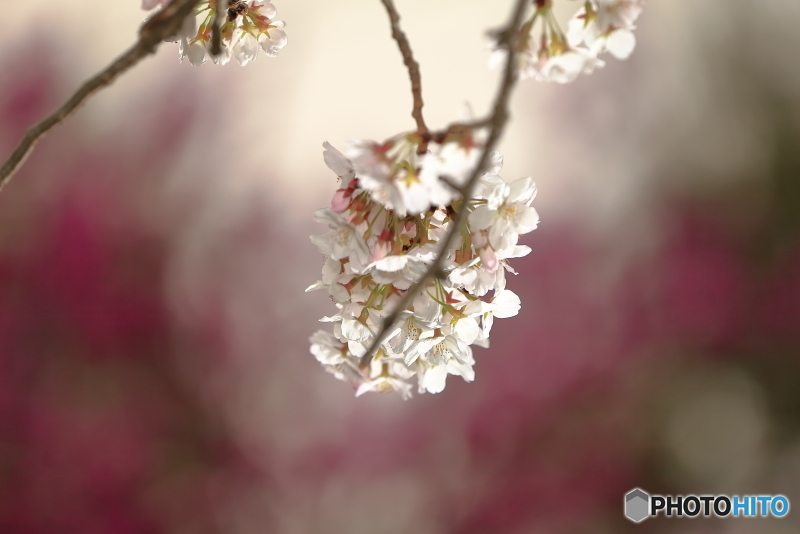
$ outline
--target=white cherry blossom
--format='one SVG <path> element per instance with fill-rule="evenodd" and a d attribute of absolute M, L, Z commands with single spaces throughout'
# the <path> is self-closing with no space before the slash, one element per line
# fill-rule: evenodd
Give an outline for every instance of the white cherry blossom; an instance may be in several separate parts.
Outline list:
<path fill-rule="evenodd" d="M 198 3 L 193 14 L 188 17 L 177 35 L 166 40 L 179 42 L 180 60 L 187 59 L 193 66 L 199 66 L 211 59 L 215 64 L 226 64 L 232 58 L 245 65 L 255 60 L 260 48 L 268 57 L 275 57 L 287 43 L 284 21 L 276 20 L 277 10 L 272 3 L 262 0 L 203 0 Z M 220 25 L 221 53 L 213 58 L 211 54 L 212 27 L 220 3 L 224 6 L 225 12 Z M 142 8 L 149 9 L 164 4 L 164 0 L 143 0 Z"/>
<path fill-rule="evenodd" d="M 644 0 L 588 0 L 569 22 L 568 39 L 571 45 L 576 46 L 584 43 L 595 56 L 606 51 L 619 59 L 627 59 L 635 47 L 636 41 L 634 33 L 635 23 L 644 8 Z"/>
<path fill-rule="evenodd" d="M 493 151 L 487 171 L 478 181 L 474 198 L 468 205 L 456 201 L 460 193 L 440 179 L 446 175 L 450 183 L 461 184 L 473 171 L 476 163 L 470 143 L 481 137 L 462 133 L 440 144 L 429 142 L 429 153 L 419 157 L 416 137 L 399 135 L 384 142 L 357 141 L 345 155 L 326 142 L 322 158 L 340 182 L 329 208 L 317 211 L 315 219 L 330 226 L 329 233 L 311 238 L 325 257 L 321 278 L 307 290 L 327 289 L 338 311 L 320 321 L 333 324 L 333 335 L 314 334 L 311 349 L 324 368 L 338 378 L 352 383 L 357 393 L 398 391 L 404 398 L 411 394 L 410 380 L 416 376 L 419 393 L 439 393 L 445 388 L 447 375 L 457 375 L 470 382 L 475 379 L 472 345 L 488 348 L 493 319 L 514 316 L 519 310 L 519 298 L 506 288 L 505 271 L 514 272 L 508 260 L 528 254 L 530 248 L 516 244 L 520 235 L 532 231 L 539 219 L 531 205 L 536 192 L 530 177 L 508 184 L 498 175 L 503 163 L 502 155 Z M 396 323 L 377 340 L 386 316 L 398 305 L 404 293 L 424 274 L 441 253 L 446 277 L 430 281 Z M 472 210 L 460 241 L 443 250 L 456 210 Z M 366 369 L 359 368 L 361 358 L 376 341 L 378 348 Z"/>
<path fill-rule="evenodd" d="M 329 209 L 321 209 L 316 212 L 314 218 L 318 222 L 327 223 L 331 229 L 329 233 L 319 236 L 312 236 L 311 240 L 319 248 L 321 252 L 337 260 L 351 257 L 365 264 L 369 261 L 369 252 L 358 229 L 338 214 Z"/>
<path fill-rule="evenodd" d="M 537 227 L 539 220 L 538 213 L 530 205 L 536 194 L 536 188 L 531 178 L 524 178 L 509 184 L 498 184 L 489 196 L 487 203 L 479 206 L 469 215 L 470 225 L 473 230 L 488 230 L 489 243 L 494 250 L 505 253 L 510 253 L 517 244 L 519 234 L 530 232 Z"/>

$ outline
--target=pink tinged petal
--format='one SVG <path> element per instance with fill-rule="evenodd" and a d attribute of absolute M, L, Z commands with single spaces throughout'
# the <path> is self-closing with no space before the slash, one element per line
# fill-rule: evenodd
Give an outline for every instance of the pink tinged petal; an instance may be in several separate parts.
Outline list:
<path fill-rule="evenodd" d="M 143 10 L 148 10 L 148 11 L 153 9 L 157 6 L 162 4 L 163 0 L 142 0 L 142 2 L 141 6 Z"/>
<path fill-rule="evenodd" d="M 379 241 L 374 248 L 372 255 L 372 261 L 375 262 L 381 260 L 387 256 L 391 250 L 391 243 L 383 241 Z"/>
<path fill-rule="evenodd" d="M 517 315 L 521 307 L 521 302 L 518 296 L 510 290 L 502 290 L 493 297 L 492 302 L 496 307 L 493 314 L 496 318 L 507 318 Z"/>
<path fill-rule="evenodd" d="M 341 213 L 347 210 L 351 200 L 348 195 L 346 197 L 347 191 L 344 189 L 338 189 L 334 194 L 331 201 L 331 209 L 336 212 Z"/>
<path fill-rule="evenodd" d="M 490 227 L 494 221 L 497 212 L 489 209 L 489 207 L 485 205 L 480 205 L 473 212 L 469 214 L 469 220 L 470 226 L 472 231 L 480 230 L 484 230 Z"/>
<path fill-rule="evenodd" d="M 634 50 L 636 43 L 635 35 L 631 31 L 623 30 L 615 30 L 607 37 L 606 44 L 606 49 L 618 59 L 623 60 L 628 58 Z"/>
<path fill-rule="evenodd" d="M 485 232 L 478 231 L 471 234 L 472 242 L 473 246 L 476 250 L 480 249 L 484 247 L 488 244 L 488 238 L 485 234 Z"/>
<path fill-rule="evenodd" d="M 498 265 L 498 261 L 494 250 L 490 247 L 486 247 L 480 250 L 480 257 L 484 268 L 489 272 L 493 272 L 497 269 Z"/>

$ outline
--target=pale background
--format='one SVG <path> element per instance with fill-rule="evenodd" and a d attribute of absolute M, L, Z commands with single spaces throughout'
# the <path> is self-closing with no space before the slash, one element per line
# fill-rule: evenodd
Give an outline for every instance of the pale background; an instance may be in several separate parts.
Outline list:
<path fill-rule="evenodd" d="M 522 82 L 513 98 L 513 120 L 501 144 L 506 180 L 534 176 L 542 227 L 523 239 L 534 250 L 508 285 L 524 299 L 520 315 L 496 324 L 491 350 L 478 349 L 475 384 L 451 378 L 444 393 L 410 400 L 378 395 L 354 399 L 352 389 L 322 372 L 307 351 L 307 338 L 333 306 L 323 295 L 302 293 L 317 278 L 321 260 L 306 236 L 325 231 L 311 222 L 312 211 L 328 203 L 336 181 L 321 159 L 321 143 L 361 138 L 381 139 L 412 128 L 410 86 L 381 4 L 375 1 L 307 2 L 277 0 L 279 18 L 287 22 L 288 45 L 277 58 L 260 57 L 248 67 L 179 64 L 177 46 L 168 42 L 41 143 L 20 173 L 0 195 L 0 531 L 12 533 L 596 533 L 633 531 L 736 534 L 797 532 L 798 519 L 734 521 L 650 520 L 636 527 L 621 517 L 622 495 L 636 485 L 654 493 L 785 494 L 800 504 L 800 266 L 798 209 L 800 196 L 800 72 L 796 60 L 800 4 L 792 0 L 651 0 L 640 21 L 636 53 L 566 87 Z M 144 15 L 135 1 L 0 2 L 0 158 L 9 152 L 24 130 L 131 43 Z M 499 73 L 488 71 L 485 32 L 506 20 L 511 2 L 397 0 L 397 7 L 421 67 L 428 124 L 446 126 L 466 101 L 480 117 L 492 100 Z M 563 22 L 580 2 L 562 2 Z"/>

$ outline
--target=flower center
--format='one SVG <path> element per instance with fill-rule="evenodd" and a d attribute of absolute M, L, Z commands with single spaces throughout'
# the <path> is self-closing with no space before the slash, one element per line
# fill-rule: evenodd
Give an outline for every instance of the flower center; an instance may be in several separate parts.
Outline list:
<path fill-rule="evenodd" d="M 512 220 L 512 219 L 516 218 L 518 211 L 518 207 L 515 203 L 511 205 L 504 205 L 499 208 L 500 215 L 504 218 L 508 220 Z"/>
<path fill-rule="evenodd" d="M 347 245 L 352 238 L 354 233 L 353 228 L 348 226 L 341 226 L 334 234 L 333 238 L 338 245 L 343 246 Z"/>

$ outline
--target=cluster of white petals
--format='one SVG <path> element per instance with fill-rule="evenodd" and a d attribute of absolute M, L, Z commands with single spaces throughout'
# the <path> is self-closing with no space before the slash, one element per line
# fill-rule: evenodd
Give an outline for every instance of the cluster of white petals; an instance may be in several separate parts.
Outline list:
<path fill-rule="evenodd" d="M 233 58 L 243 65 L 255 60 L 261 49 L 268 57 L 276 57 L 280 49 L 287 45 L 287 37 L 284 31 L 285 23 L 275 19 L 277 11 L 273 4 L 265 0 L 221 0 L 226 9 L 220 27 L 222 53 L 215 57 L 210 52 L 212 36 L 212 25 L 217 13 L 219 0 L 205 0 L 198 3 L 192 16 L 187 17 L 178 33 L 169 40 L 179 43 L 181 62 L 185 57 L 193 66 L 199 66 L 210 59 L 219 64 L 226 64 Z M 162 0 L 143 0 L 142 8 L 151 9 L 164 2 Z"/>
<path fill-rule="evenodd" d="M 643 9 L 645 0 L 585 0 L 584 4 L 569 22 L 567 34 L 562 31 L 553 13 L 551 0 L 534 0 L 534 14 L 521 28 L 517 46 L 517 68 L 521 78 L 532 78 L 538 81 L 570 83 L 581 74 L 589 74 L 605 65 L 600 55 L 607 52 L 619 59 L 626 59 L 632 53 L 636 42 L 634 34 L 635 23 Z M 490 63 L 491 67 L 498 67 L 504 63 L 507 52 L 496 40 L 491 43 L 492 52 Z M 539 34 L 534 31 L 538 26 Z"/>
<path fill-rule="evenodd" d="M 442 392 L 448 375 L 457 375 L 470 382 L 474 379 L 472 344 L 487 348 L 494 319 L 515 316 L 521 307 L 518 296 L 506 288 L 505 271 L 514 273 L 507 260 L 528 254 L 531 248 L 518 245 L 519 236 L 535 229 L 540 218 L 531 205 L 537 191 L 530 177 L 507 184 L 499 175 L 503 157 L 494 151 L 488 171 L 481 177 L 474 198 L 466 205 L 454 186 L 464 185 L 475 166 L 482 149 L 472 132 L 429 145 L 425 154 L 417 155 L 418 141 L 414 135 L 400 136 L 383 143 L 357 141 L 345 155 L 325 142 L 324 161 L 340 180 L 340 188 L 334 193 L 330 208 L 318 210 L 314 219 L 329 226 L 329 233 L 310 237 L 324 257 L 321 279 L 307 290 L 326 289 L 337 308 L 337 313 L 320 321 L 333 323 L 333 331 L 319 331 L 311 337 L 311 352 L 330 373 L 355 385 L 357 396 L 369 391 L 396 391 L 409 398 L 415 380 L 418 392 Z M 381 340 L 372 362 L 363 370 L 358 363 L 380 333 L 384 318 L 395 308 L 407 289 L 425 274 L 441 250 L 456 212 L 469 209 L 468 222 L 454 246 L 444 252 L 444 278 L 433 278 Z"/>

